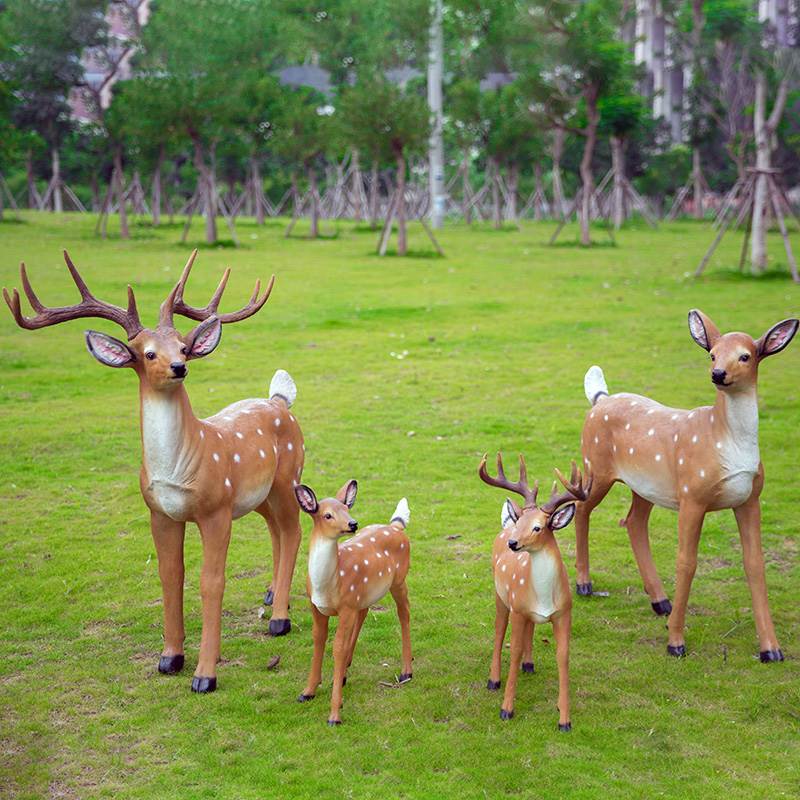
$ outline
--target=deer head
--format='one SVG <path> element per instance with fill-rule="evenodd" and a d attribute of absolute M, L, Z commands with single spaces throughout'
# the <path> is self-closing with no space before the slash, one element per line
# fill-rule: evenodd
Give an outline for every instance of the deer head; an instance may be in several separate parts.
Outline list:
<path fill-rule="evenodd" d="M 710 353 L 711 363 L 711 379 L 718 390 L 729 392 L 745 391 L 752 388 L 756 383 L 759 363 L 765 358 L 781 351 L 789 344 L 797 331 L 800 321 L 793 319 L 784 320 L 771 327 L 761 338 L 755 340 L 745 333 L 735 332 L 721 334 L 711 319 L 701 311 L 695 309 L 689 312 L 688 319 L 690 333 L 695 342 Z"/>
<path fill-rule="evenodd" d="M 359 524 L 350 516 L 350 510 L 354 504 L 357 493 L 357 480 L 349 480 L 339 491 L 335 498 L 328 498 L 318 501 L 314 491 L 306 485 L 302 484 L 296 486 L 294 490 L 298 502 L 302 510 L 309 514 L 314 522 L 314 532 L 326 538 L 335 540 L 343 536 L 348 536 L 356 532 Z"/>
<path fill-rule="evenodd" d="M 241 310 L 223 314 L 216 313 L 230 273 L 227 268 L 209 303 L 203 308 L 193 308 L 183 301 L 184 289 L 197 253 L 194 249 L 178 282 L 161 305 L 159 323 L 155 329 L 145 328 L 140 321 L 133 291 L 129 285 L 127 310 L 101 301 L 93 296 L 65 250 L 64 255 L 66 264 L 82 298 L 78 305 L 48 309 L 40 302 L 29 281 L 24 263 L 19 266 L 23 289 L 36 315 L 31 317 L 22 316 L 19 291 L 15 289 L 10 293 L 4 287 L 3 296 L 18 326 L 27 329 L 36 329 L 79 318 L 90 317 L 109 320 L 121 326 L 127 334 L 127 343 L 92 329 L 85 333 L 88 350 L 100 363 L 114 368 L 129 367 L 134 369 L 142 381 L 156 391 L 169 391 L 182 384 L 188 372 L 187 361 L 208 355 L 215 349 L 221 339 L 222 325 L 246 319 L 261 309 L 269 297 L 274 283 L 274 274 L 261 298 L 259 280 L 249 301 Z M 174 313 L 200 322 L 186 336 L 178 332 L 174 325 Z"/>
<path fill-rule="evenodd" d="M 527 481 L 527 472 L 524 458 L 520 454 L 520 476 L 518 481 L 513 483 L 507 479 L 503 467 L 501 454 L 498 452 L 497 461 L 498 478 L 492 478 L 486 468 L 486 454 L 479 465 L 479 476 L 487 484 L 508 490 L 521 495 L 525 501 L 522 507 L 510 499 L 506 500 L 503 519 L 514 526 L 509 536 L 508 547 L 514 551 L 533 551 L 543 547 L 555 531 L 567 526 L 575 514 L 575 501 L 584 501 L 591 491 L 592 479 L 588 474 L 586 482 L 573 460 L 570 480 L 566 479 L 557 468 L 554 473 L 567 491 L 559 493 L 555 481 L 549 500 L 541 506 L 537 506 L 538 481 L 531 490 Z"/>

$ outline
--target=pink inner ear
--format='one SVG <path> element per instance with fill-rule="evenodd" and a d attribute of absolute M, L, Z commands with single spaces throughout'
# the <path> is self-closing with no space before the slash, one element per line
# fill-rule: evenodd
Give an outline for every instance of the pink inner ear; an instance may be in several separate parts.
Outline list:
<path fill-rule="evenodd" d="M 197 336 L 192 346 L 192 354 L 198 356 L 206 355 L 212 351 L 216 346 L 219 340 L 220 330 L 219 323 L 208 327 Z"/>
<path fill-rule="evenodd" d="M 698 314 L 692 313 L 689 318 L 690 331 L 695 340 L 699 340 L 706 348 L 708 345 L 707 335 L 703 324 Z"/>
<path fill-rule="evenodd" d="M 131 357 L 129 351 L 122 345 L 112 339 L 103 336 L 93 335 L 91 339 L 92 348 L 98 359 L 111 366 L 122 366 L 128 363 Z"/>
<path fill-rule="evenodd" d="M 783 347 L 791 337 L 794 331 L 794 325 L 786 325 L 777 328 L 771 332 L 764 343 L 763 352 L 770 353 Z"/>

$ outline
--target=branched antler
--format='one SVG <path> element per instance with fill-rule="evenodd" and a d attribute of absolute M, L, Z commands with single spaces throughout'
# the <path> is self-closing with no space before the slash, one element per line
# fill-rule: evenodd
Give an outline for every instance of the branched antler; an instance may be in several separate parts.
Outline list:
<path fill-rule="evenodd" d="M 127 332 L 129 340 L 135 337 L 143 328 L 139 318 L 133 289 L 128 285 L 128 303 L 127 310 L 99 300 L 93 296 L 66 251 L 64 251 L 65 261 L 82 299 L 78 305 L 49 308 L 43 305 L 35 293 L 29 281 L 24 262 L 20 266 L 20 277 L 24 291 L 36 315 L 29 318 L 22 315 L 19 291 L 14 288 L 10 294 L 4 287 L 3 296 L 15 320 L 20 327 L 27 329 L 36 329 L 75 319 L 89 317 L 105 319 L 120 325 Z"/>
<path fill-rule="evenodd" d="M 481 479 L 487 484 L 519 494 L 525 499 L 525 508 L 535 507 L 538 490 L 538 480 L 531 489 L 527 480 L 527 468 L 522 453 L 519 457 L 519 478 L 518 482 L 512 482 L 507 479 L 504 471 L 501 454 L 497 453 L 497 467 L 498 477 L 494 478 L 488 474 L 486 467 L 487 457 L 485 453 L 479 465 L 478 473 Z"/>
<path fill-rule="evenodd" d="M 587 470 L 586 482 L 577 467 L 575 461 L 572 460 L 570 480 L 566 479 L 559 469 L 555 469 L 556 475 L 567 491 L 559 494 L 556 490 L 555 481 L 551 496 L 546 504 L 542 506 L 542 510 L 551 515 L 559 507 L 568 502 L 586 500 L 590 493 L 593 479 Z"/>

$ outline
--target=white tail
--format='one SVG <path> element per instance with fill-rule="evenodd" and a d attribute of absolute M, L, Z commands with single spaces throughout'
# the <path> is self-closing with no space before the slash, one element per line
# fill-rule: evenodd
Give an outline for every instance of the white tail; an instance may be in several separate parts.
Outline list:
<path fill-rule="evenodd" d="M 277 395 L 281 397 L 286 401 L 288 408 L 293 405 L 297 396 L 297 390 L 295 382 L 287 371 L 280 369 L 275 372 L 270 384 L 269 391 L 270 400 Z"/>
<path fill-rule="evenodd" d="M 408 526 L 410 519 L 410 509 L 406 498 L 402 498 L 399 502 L 391 518 L 390 522 L 400 521 L 404 528 Z"/>
<path fill-rule="evenodd" d="M 608 395 L 609 393 L 602 369 L 594 364 L 587 372 L 584 379 L 584 388 L 586 396 L 591 405 L 595 404 L 599 396 L 603 394 Z"/>

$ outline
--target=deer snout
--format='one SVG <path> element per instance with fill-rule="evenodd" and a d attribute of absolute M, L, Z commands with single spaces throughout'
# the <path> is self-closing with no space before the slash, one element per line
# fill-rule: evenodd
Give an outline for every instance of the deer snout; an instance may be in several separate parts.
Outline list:
<path fill-rule="evenodd" d="M 711 377 L 713 383 L 717 385 L 725 385 L 726 370 L 716 368 L 712 370 Z"/>
<path fill-rule="evenodd" d="M 519 550 L 519 544 L 517 540 L 509 540 L 508 543 L 508 548 L 515 552 Z"/>
<path fill-rule="evenodd" d="M 186 377 L 187 372 L 187 367 L 185 363 L 181 362 L 173 362 L 170 366 L 173 373 L 175 377 L 180 378 Z"/>
<path fill-rule="evenodd" d="M 351 532 L 353 532 L 357 531 L 358 527 L 358 522 L 354 520 L 350 520 L 349 524 L 348 522 L 348 527 Z"/>

